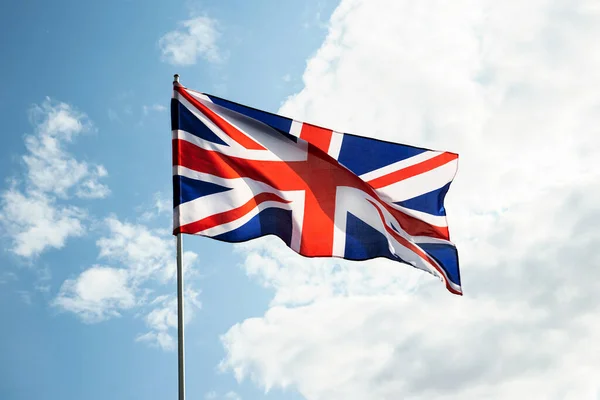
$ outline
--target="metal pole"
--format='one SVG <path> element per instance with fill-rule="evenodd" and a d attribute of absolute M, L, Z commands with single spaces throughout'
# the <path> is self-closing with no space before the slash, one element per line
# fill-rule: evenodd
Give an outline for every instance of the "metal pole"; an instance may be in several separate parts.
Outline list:
<path fill-rule="evenodd" d="M 177 299 L 178 321 L 178 400 L 185 400 L 185 372 L 184 349 L 184 300 L 183 267 L 183 241 L 182 234 L 178 232 L 177 237 Z M 179 82 L 179 75 L 175 73 L 173 84 L 178 86 Z"/>
<path fill-rule="evenodd" d="M 185 373 L 184 350 L 184 298 L 183 275 L 182 256 L 183 258 L 183 242 L 182 235 L 180 232 L 177 236 L 177 298 L 178 320 L 178 386 L 179 400 L 185 400 Z"/>

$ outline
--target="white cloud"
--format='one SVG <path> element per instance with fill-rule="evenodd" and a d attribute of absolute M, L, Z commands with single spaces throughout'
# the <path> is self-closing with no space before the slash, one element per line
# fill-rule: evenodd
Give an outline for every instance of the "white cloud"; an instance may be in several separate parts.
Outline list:
<path fill-rule="evenodd" d="M 97 322 L 113 316 L 120 316 L 120 310 L 132 308 L 136 303 L 134 290 L 129 283 L 129 274 L 127 270 L 96 265 L 84 271 L 75 279 L 71 279 L 64 282 L 57 297 L 53 304 L 63 309 L 78 314 L 85 322 Z"/>
<path fill-rule="evenodd" d="M 108 196 L 110 192 L 109 188 L 105 185 L 98 182 L 98 179 L 105 177 L 109 174 L 103 165 L 98 165 L 88 174 L 88 178 L 79 185 L 76 192 L 77 197 L 88 199 L 104 198 Z"/>
<path fill-rule="evenodd" d="M 231 400 L 242 400 L 242 398 L 240 396 L 240 395 L 233 391 L 229 391 L 224 395 L 224 399 Z"/>
<path fill-rule="evenodd" d="M 60 309 L 74 313 L 87 322 L 97 322 L 119 315 L 124 311 L 134 308 L 140 309 L 149 330 L 135 339 L 166 350 L 173 350 L 176 343 L 172 333 L 177 328 L 177 302 L 175 294 L 165 295 L 156 295 L 156 285 L 169 283 L 173 289 L 176 270 L 175 240 L 170 232 L 150 228 L 142 224 L 134 224 L 121 221 L 114 217 L 110 217 L 105 220 L 108 233 L 96 241 L 99 251 L 99 258 L 120 266 L 115 268 L 93 266 L 81 273 L 78 277 L 65 281 L 54 303 Z M 185 290 L 185 322 L 189 323 L 201 307 L 198 290 L 188 283 Z M 194 276 L 197 254 L 188 250 L 184 254 L 184 275 L 186 279 Z"/>
<path fill-rule="evenodd" d="M 176 262 L 174 254 L 175 238 L 166 231 L 150 230 L 146 225 L 123 222 L 114 217 L 108 217 L 106 223 L 110 232 L 109 236 L 103 237 L 96 242 L 100 250 L 99 256 L 122 263 L 131 271 L 133 280 L 142 281 L 154 276 L 163 282 L 175 278 Z"/>
<path fill-rule="evenodd" d="M 76 192 L 77 197 L 87 199 L 106 198 L 110 193 L 110 189 L 105 185 L 98 182 L 96 177 L 93 177 L 81 183 Z"/>
<path fill-rule="evenodd" d="M 217 392 L 213 390 L 205 394 L 204 399 L 207 400 L 219 399 L 228 400 L 242 400 L 242 399 L 239 394 L 233 391 L 226 392 L 223 396 L 219 396 Z"/>
<path fill-rule="evenodd" d="M 62 139 L 68 141 L 89 127 L 90 123 L 87 119 L 86 115 L 78 111 L 71 106 L 65 103 L 52 101 L 49 97 L 45 101 L 42 105 L 35 105 L 31 110 L 31 115 L 33 123 L 37 126 L 40 136 Z"/>
<path fill-rule="evenodd" d="M 162 216 L 170 215 L 173 209 L 172 202 L 172 198 L 166 193 L 160 192 L 156 192 L 153 197 L 153 201 L 152 205 L 148 206 L 149 205 L 144 206 L 142 210 L 142 214 L 140 218 L 142 221 L 146 221 Z"/>
<path fill-rule="evenodd" d="M 159 104 L 154 104 L 152 105 L 143 105 L 142 109 L 145 116 L 149 115 L 152 112 L 163 112 L 167 111 L 167 107 L 163 105 Z"/>
<path fill-rule="evenodd" d="M 160 296 L 151 303 L 155 307 L 145 316 L 146 325 L 152 330 L 137 337 L 136 341 L 144 341 L 154 346 L 160 347 L 164 350 L 175 350 L 176 341 L 174 337 L 177 333 L 177 298 L 174 294 L 173 296 Z M 185 289 L 184 302 L 184 323 L 187 324 L 193 319 L 197 310 L 201 308 L 201 304 L 198 298 L 200 293 L 191 287 Z"/>
<path fill-rule="evenodd" d="M 155 206 L 157 213 L 161 214 L 168 213 L 172 213 L 173 207 L 173 203 L 171 198 L 166 198 L 166 196 L 159 194 L 158 193 L 155 197 Z"/>
<path fill-rule="evenodd" d="M 12 251 L 16 254 L 23 257 L 30 257 L 38 255 L 47 248 L 54 248 L 59 249 L 64 246 L 67 238 L 82 236 L 85 231 L 81 221 L 85 218 L 85 212 L 75 207 L 56 205 L 54 199 L 42 193 L 34 192 L 27 195 L 13 188 L 2 193 L 1 198 L 0 222 L 8 236 L 12 238 Z"/>
<path fill-rule="evenodd" d="M 48 99 L 40 106 L 35 106 L 32 111 L 32 116 L 36 124 L 36 134 L 25 137 L 25 142 L 28 152 L 23 158 L 27 167 L 27 177 L 31 189 L 56 195 L 62 198 L 68 197 L 68 190 L 82 182 L 84 188 L 76 192 L 84 194 L 79 197 L 105 197 L 109 192 L 108 188 L 96 180 L 107 175 L 106 169 L 100 165 L 91 166 L 85 162 L 76 159 L 64 149 L 64 145 L 72 141 L 74 137 L 88 130 L 91 125 L 86 115 L 76 110 L 67 104 L 55 102 Z M 93 192 L 90 192 L 90 186 L 93 186 Z"/>
<path fill-rule="evenodd" d="M 159 331 L 166 331 L 170 328 L 177 328 L 177 297 L 172 296 L 160 301 L 162 307 L 153 309 L 146 317 L 147 324 Z"/>
<path fill-rule="evenodd" d="M 145 342 L 154 347 L 158 347 L 166 351 L 171 351 L 175 350 L 177 345 L 175 340 L 173 336 L 165 331 L 150 331 L 137 337 L 135 341 L 141 342 Z"/>
<path fill-rule="evenodd" d="M 276 240 L 259 240 L 245 246 L 247 273 L 276 291 L 270 310 L 262 317 L 248 319 L 232 327 L 222 338 L 227 352 L 221 368 L 234 372 L 238 379 L 249 378 L 264 388 L 293 386 L 307 399 L 418 399 L 595 398 L 600 392 L 598 351 L 600 274 L 599 270 L 600 220 L 600 167 L 595 158 L 600 154 L 600 96 L 595 88 L 600 84 L 600 56 L 590 51 L 600 33 L 600 10 L 589 1 L 460 1 L 451 3 L 380 0 L 343 0 L 332 17 L 328 37 L 316 55 L 309 60 L 304 76 L 305 88 L 282 105 L 282 113 L 339 130 L 460 153 L 459 172 L 446 200 L 451 232 L 461 258 L 464 297 L 449 295 L 437 279 L 407 266 L 379 260 L 361 263 L 303 259 L 295 255 Z"/>
<path fill-rule="evenodd" d="M 86 213 L 79 208 L 61 203 L 71 196 L 70 192 L 74 189 L 76 197 L 85 198 L 105 198 L 110 192 L 107 186 L 98 181 L 108 173 L 102 165 L 92 165 L 78 160 L 71 154 L 65 150 L 65 145 L 71 143 L 76 136 L 90 129 L 91 123 L 85 115 L 67 104 L 46 99 L 43 104 L 34 106 L 31 111 L 31 116 L 36 132 L 25 137 L 27 153 L 22 157 L 26 168 L 25 177 L 21 180 L 25 187 L 23 191 L 19 189 L 16 181 L 1 194 L 2 204 L 0 211 L 0 221 L 5 235 L 12 239 L 13 245 L 11 249 L 15 254 L 25 257 L 37 256 L 47 248 L 62 248 L 68 237 L 81 236 L 84 232 L 83 223 Z"/>
<path fill-rule="evenodd" d="M 182 66 L 192 65 L 196 63 L 198 58 L 203 58 L 208 61 L 213 63 L 221 61 L 222 57 L 217 45 L 217 41 L 219 34 L 217 27 L 217 22 L 213 19 L 203 16 L 180 22 L 181 28 L 167 33 L 159 39 L 159 44 L 162 54 L 162 60 L 171 64 Z"/>

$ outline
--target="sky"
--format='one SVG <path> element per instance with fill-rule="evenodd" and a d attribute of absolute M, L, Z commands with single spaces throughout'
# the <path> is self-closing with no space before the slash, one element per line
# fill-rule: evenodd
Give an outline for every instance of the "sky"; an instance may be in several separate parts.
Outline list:
<path fill-rule="evenodd" d="M 356 400 L 439 399 L 600 399 L 600 257 L 596 251 L 600 243 L 600 47 L 600 7 L 595 0 L 460 0 L 454 1 L 360 0 L 284 2 L 136 1 L 72 2 L 3 2 L 0 6 L 0 52 L 2 144 L 0 154 L 0 399 L 165 399 L 177 395 L 175 244 L 171 231 L 171 136 L 168 110 L 173 73 L 180 73 L 182 85 L 272 112 L 346 132 L 459 154 L 459 171 L 446 198 L 450 234 L 459 251 L 464 296 L 452 296 L 436 278 L 408 266 L 381 259 L 362 262 L 302 258 L 272 237 L 234 245 L 194 236 L 184 237 L 186 294 L 186 386 L 188 399 Z"/>

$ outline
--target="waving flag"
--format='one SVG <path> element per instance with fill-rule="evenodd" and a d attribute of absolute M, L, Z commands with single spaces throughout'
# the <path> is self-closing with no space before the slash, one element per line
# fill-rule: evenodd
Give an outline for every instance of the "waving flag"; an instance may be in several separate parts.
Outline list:
<path fill-rule="evenodd" d="M 227 242 L 242 242 L 270 234 L 279 237 L 289 247 L 301 255 L 309 257 L 338 257 L 351 260 L 364 260 L 381 257 L 408 264 L 429 272 L 443 281 L 450 292 L 461 295 L 457 250 L 450 240 L 443 200 L 457 170 L 458 154 L 435 151 L 338 132 L 255 109 L 186 88 L 175 82 L 171 106 L 173 150 L 174 233 L 200 235 Z"/>

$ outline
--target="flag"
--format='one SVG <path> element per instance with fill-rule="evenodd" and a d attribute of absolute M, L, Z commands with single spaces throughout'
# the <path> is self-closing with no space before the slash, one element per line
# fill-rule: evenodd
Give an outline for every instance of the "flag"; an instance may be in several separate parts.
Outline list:
<path fill-rule="evenodd" d="M 230 243 L 242 242 L 268 235 L 275 235 L 294 251 L 306 257 L 335 257 L 357 261 L 383 257 L 427 271 L 442 280 L 450 292 L 462 295 L 457 249 L 450 239 L 444 204 L 444 198 L 457 171 L 458 154 L 436 151 L 339 132 L 263 111 L 214 96 L 191 90 L 175 82 L 171 107 L 173 165 L 174 233 L 199 235 Z"/>

